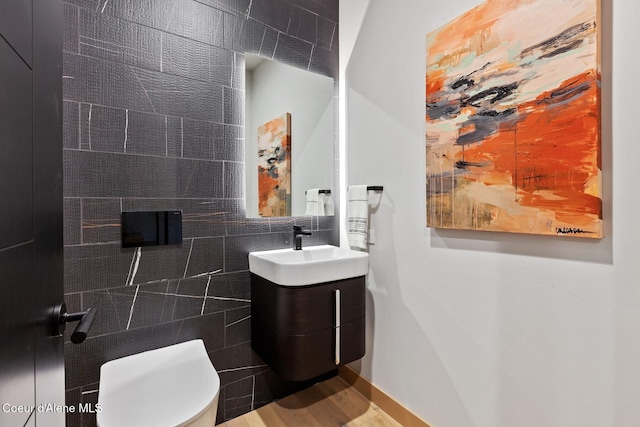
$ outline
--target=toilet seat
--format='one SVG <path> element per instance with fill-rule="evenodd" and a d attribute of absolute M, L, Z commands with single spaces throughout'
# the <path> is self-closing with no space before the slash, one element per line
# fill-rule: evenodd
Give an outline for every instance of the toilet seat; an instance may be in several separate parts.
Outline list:
<path fill-rule="evenodd" d="M 202 340 L 194 340 L 125 357 L 102 364 L 100 371 L 100 383 L 98 400 L 100 410 L 97 414 L 97 423 L 99 427 L 145 427 L 214 425 L 215 421 L 220 385 L 220 379 L 208 356 Z"/>

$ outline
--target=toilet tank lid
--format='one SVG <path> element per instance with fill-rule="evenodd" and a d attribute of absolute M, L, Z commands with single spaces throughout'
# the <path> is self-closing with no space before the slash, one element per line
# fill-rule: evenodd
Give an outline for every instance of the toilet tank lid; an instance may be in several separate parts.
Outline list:
<path fill-rule="evenodd" d="M 97 414 L 98 425 L 102 427 L 180 425 L 198 416 L 209 408 L 217 399 L 220 387 L 220 379 L 209 358 L 203 340 L 193 340 L 109 361 L 101 366 L 98 402 L 101 409 Z"/>

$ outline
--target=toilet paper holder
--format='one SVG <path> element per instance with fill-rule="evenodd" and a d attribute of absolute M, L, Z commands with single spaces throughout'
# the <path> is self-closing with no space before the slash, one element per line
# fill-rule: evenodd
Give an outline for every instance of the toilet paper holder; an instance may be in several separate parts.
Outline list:
<path fill-rule="evenodd" d="M 55 306 L 53 310 L 52 321 L 52 332 L 54 336 L 63 336 L 67 323 L 72 322 L 79 322 L 71 336 L 71 341 L 75 344 L 80 344 L 85 340 L 94 320 L 96 312 L 96 308 L 90 308 L 83 312 L 68 313 L 64 302 Z"/>

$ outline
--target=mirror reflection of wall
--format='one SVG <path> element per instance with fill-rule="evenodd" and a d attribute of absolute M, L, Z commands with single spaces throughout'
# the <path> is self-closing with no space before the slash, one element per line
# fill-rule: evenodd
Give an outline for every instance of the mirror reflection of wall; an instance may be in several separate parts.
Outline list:
<path fill-rule="evenodd" d="M 259 217 L 258 206 L 258 161 L 257 128 L 262 125 L 285 113 L 291 113 L 291 216 L 305 216 L 305 191 L 309 189 L 333 190 L 334 160 L 334 107 L 333 103 L 334 83 L 332 78 L 293 67 L 274 61 L 246 54 L 245 99 L 245 141 L 246 207 L 247 217 Z"/>

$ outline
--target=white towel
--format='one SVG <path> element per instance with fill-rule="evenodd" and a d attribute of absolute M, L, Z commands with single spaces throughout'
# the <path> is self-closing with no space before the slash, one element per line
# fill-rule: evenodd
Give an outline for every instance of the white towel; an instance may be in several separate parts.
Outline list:
<path fill-rule="evenodd" d="M 368 215 L 368 204 L 367 199 L 368 193 L 366 185 L 355 185 L 349 187 L 347 193 L 347 207 L 348 237 L 351 248 L 367 249 Z"/>
<path fill-rule="evenodd" d="M 321 199 L 324 206 L 324 215 L 327 216 L 333 216 L 335 213 L 335 208 L 333 198 L 331 194 L 320 194 Z"/>
<path fill-rule="evenodd" d="M 310 189 L 306 191 L 306 208 L 305 215 L 324 216 L 324 206 L 321 202 L 319 196 L 319 189 Z"/>

